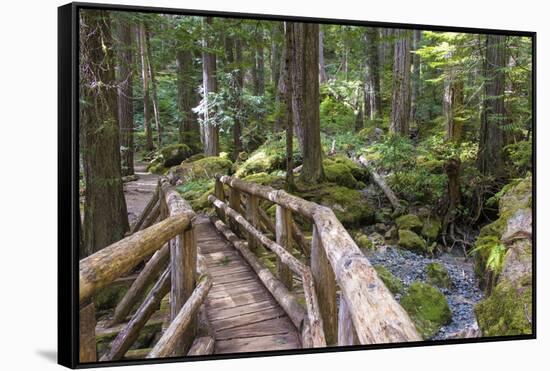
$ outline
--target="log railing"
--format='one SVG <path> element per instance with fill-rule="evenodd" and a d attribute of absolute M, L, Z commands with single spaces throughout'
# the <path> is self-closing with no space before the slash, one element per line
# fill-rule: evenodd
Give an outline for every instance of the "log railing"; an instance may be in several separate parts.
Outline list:
<path fill-rule="evenodd" d="M 304 346 L 318 346 L 324 341 L 329 345 L 372 344 L 421 340 L 410 318 L 379 278 L 375 270 L 334 214 L 331 209 L 300 198 L 283 191 L 227 176 L 216 176 L 215 195 L 208 197 L 218 211 L 218 216 L 226 221 L 232 230 L 219 220 L 214 223 L 243 255 L 298 328 L 302 330 Z M 259 263 L 252 250 L 260 243 L 275 253 L 278 259 L 278 279 Z M 288 291 L 290 282 L 288 269 L 302 278 L 306 302 L 307 314 Z M 296 213 L 312 222 L 312 239 L 310 245 L 292 219 L 292 213 Z M 259 200 L 266 200 L 276 204 L 276 219 L 274 224 L 258 205 Z M 309 266 L 304 264 L 289 253 L 292 238 L 309 261 Z M 260 231 L 263 225 L 266 232 L 275 232 L 276 242 L 272 241 Z M 241 234 L 240 227 L 244 230 L 248 243 L 239 240 L 235 234 Z M 336 303 L 337 285 L 341 290 L 340 306 Z M 244 216 L 242 209 L 242 195 L 246 195 Z M 228 192 L 227 198 L 224 185 Z"/>
<path fill-rule="evenodd" d="M 141 303 L 130 319 L 112 342 L 109 350 L 100 360 L 107 361 L 121 359 L 138 337 L 140 331 L 158 308 L 163 297 L 170 293 L 169 327 L 147 357 L 163 357 L 189 354 L 193 355 L 211 353 L 213 349 L 213 338 L 211 334 L 202 330 L 199 318 L 204 316 L 202 304 L 212 284 L 197 252 L 193 221 L 195 215 L 189 204 L 163 179 L 159 183 L 151 199 L 132 228 L 129 236 L 85 258 L 80 261 L 79 296 L 80 308 L 80 362 L 96 362 L 95 316 L 93 296 L 116 279 L 128 273 L 140 263 L 146 261 L 145 265 L 122 300 L 118 304 L 109 325 L 114 325 L 123 322 L 137 304 Z M 197 334 L 200 334 L 200 341 L 194 341 Z M 147 288 L 154 283 L 153 287 L 147 293 Z"/>

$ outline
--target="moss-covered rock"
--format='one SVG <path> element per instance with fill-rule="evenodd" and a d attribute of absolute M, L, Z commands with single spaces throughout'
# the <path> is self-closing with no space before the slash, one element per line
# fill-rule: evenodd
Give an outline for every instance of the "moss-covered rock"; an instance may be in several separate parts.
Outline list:
<path fill-rule="evenodd" d="M 404 292 L 404 287 L 401 281 L 386 268 L 381 265 L 373 265 L 379 277 L 384 283 L 389 290 L 394 294 L 400 294 Z"/>
<path fill-rule="evenodd" d="M 441 228 L 441 221 L 438 219 L 431 217 L 429 217 L 423 220 L 423 226 L 421 231 L 421 235 L 426 238 L 427 241 L 435 241 L 437 238 L 440 232 Z"/>
<path fill-rule="evenodd" d="M 286 139 L 282 138 L 275 138 L 267 141 L 247 157 L 244 161 L 239 163 L 235 170 L 235 176 L 241 178 L 245 177 L 252 174 L 261 172 L 270 173 L 277 170 L 284 170 L 286 165 Z M 295 165 L 301 164 L 301 155 L 297 143 L 293 146 L 294 150 L 293 157 Z"/>
<path fill-rule="evenodd" d="M 159 154 L 162 156 L 163 162 L 163 166 L 167 168 L 178 165 L 179 164 L 190 156 L 192 152 L 190 148 L 185 144 L 173 144 L 164 147 L 159 150 Z"/>
<path fill-rule="evenodd" d="M 420 233 L 422 229 L 423 225 L 423 224 L 419 217 L 413 214 L 407 214 L 397 218 L 395 221 L 396 224 L 398 229 L 403 230 L 410 230 L 414 232 Z"/>
<path fill-rule="evenodd" d="M 249 175 L 243 178 L 243 180 L 254 183 L 262 185 L 267 185 L 278 189 L 284 186 L 284 176 L 274 175 L 276 174 L 270 174 L 263 172 L 257 173 Z"/>
<path fill-rule="evenodd" d="M 362 233 L 360 233 L 356 235 L 355 240 L 357 244 L 360 249 L 368 250 L 374 248 L 374 244 L 373 243 L 368 237 L 368 236 Z"/>
<path fill-rule="evenodd" d="M 412 231 L 407 229 L 400 229 L 398 232 L 398 245 L 403 248 L 414 251 L 421 252 L 421 253 L 426 252 L 427 246 L 426 241 L 421 237 Z"/>
<path fill-rule="evenodd" d="M 374 221 L 374 209 L 360 191 L 342 186 L 334 185 L 330 183 L 324 183 L 315 187 L 317 188 L 295 193 L 304 198 L 331 208 L 339 220 L 347 227 L 358 226 L 372 224 Z"/>
<path fill-rule="evenodd" d="M 523 335 L 532 334 L 532 276 L 528 275 L 515 284 L 507 280 L 505 280 L 497 285 L 490 296 L 475 306 L 475 312 L 478 324 L 481 331 L 484 336 L 500 336 Z"/>
<path fill-rule="evenodd" d="M 185 162 L 180 165 L 176 171 L 179 176 L 185 181 L 201 179 L 212 179 L 217 174 L 229 174 L 232 167 L 232 162 L 228 159 L 215 156 L 211 156 L 200 159 L 193 162 Z"/>
<path fill-rule="evenodd" d="M 452 318 L 452 314 L 445 296 L 435 287 L 418 281 L 411 284 L 406 294 L 401 299 L 400 303 L 410 316 L 423 339 L 431 339 L 443 325 L 450 323 Z"/>
<path fill-rule="evenodd" d="M 388 208 L 380 208 L 382 209 L 377 209 L 375 213 L 375 220 L 377 223 L 381 223 L 388 224 L 391 222 L 392 218 L 392 210 Z"/>
<path fill-rule="evenodd" d="M 128 285 L 117 284 L 113 284 L 101 290 L 95 295 L 94 300 L 96 311 L 98 312 L 114 308 L 122 299 L 126 293 L 128 289 Z"/>
<path fill-rule="evenodd" d="M 444 288 L 449 289 L 452 284 L 448 271 L 442 264 L 438 263 L 429 263 L 426 267 L 427 282 L 431 284 L 440 288 Z"/>
<path fill-rule="evenodd" d="M 352 174 L 349 168 L 342 164 L 334 162 L 326 158 L 323 163 L 325 175 L 328 181 L 350 188 L 357 188 L 357 180 Z"/>

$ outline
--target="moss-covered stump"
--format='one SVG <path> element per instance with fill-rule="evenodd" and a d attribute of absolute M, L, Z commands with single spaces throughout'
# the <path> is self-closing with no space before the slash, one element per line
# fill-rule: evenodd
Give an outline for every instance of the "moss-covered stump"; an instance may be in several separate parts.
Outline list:
<path fill-rule="evenodd" d="M 394 294 L 400 294 L 404 292 L 404 287 L 401 281 L 388 270 L 388 269 L 381 265 L 373 265 L 379 277 L 384 283 L 389 290 Z"/>
<path fill-rule="evenodd" d="M 410 230 L 417 233 L 420 233 L 422 229 L 423 225 L 423 224 L 419 217 L 413 214 L 409 214 L 398 217 L 395 221 L 398 229 L 403 230 Z"/>
<path fill-rule="evenodd" d="M 415 324 L 418 331 L 424 339 L 431 339 L 443 325 L 450 323 L 452 315 L 445 296 L 436 287 L 420 282 L 415 282 L 410 285 L 406 294 L 401 299 L 400 303 L 407 312 Z"/>
<path fill-rule="evenodd" d="M 414 232 L 410 230 L 406 229 L 399 229 L 398 232 L 398 246 L 410 250 L 418 252 L 423 253 L 427 252 L 427 245 L 425 240 Z"/>
<path fill-rule="evenodd" d="M 442 264 L 438 263 L 429 263 L 426 267 L 427 282 L 435 286 L 442 288 L 449 289 L 452 284 L 449 274 L 446 268 Z"/>
<path fill-rule="evenodd" d="M 479 326 L 483 336 L 501 336 L 527 334 L 532 334 L 532 212 L 531 208 L 532 190 L 532 180 L 530 176 L 520 181 L 516 181 L 504 187 L 500 193 L 499 208 L 499 219 L 483 228 L 476 242 L 475 254 L 476 260 L 476 270 L 490 295 L 476 306 L 475 311 Z"/>
<path fill-rule="evenodd" d="M 436 240 L 440 232 L 441 228 L 441 221 L 438 219 L 431 217 L 429 217 L 425 219 L 424 218 L 421 234 L 427 241 L 431 242 Z"/>
<path fill-rule="evenodd" d="M 532 280 L 530 275 L 525 277 L 515 284 L 510 281 L 505 280 L 497 285 L 490 296 L 476 305 L 475 310 L 476 316 L 480 330 L 484 336 L 499 336 L 524 335 L 532 333 Z"/>

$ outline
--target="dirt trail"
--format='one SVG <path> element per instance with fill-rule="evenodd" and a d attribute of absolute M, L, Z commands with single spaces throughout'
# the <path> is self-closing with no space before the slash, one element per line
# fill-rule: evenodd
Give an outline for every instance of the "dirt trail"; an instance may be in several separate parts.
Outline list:
<path fill-rule="evenodd" d="M 130 225 L 132 225 L 142 212 L 154 192 L 159 176 L 155 174 L 150 173 L 146 170 L 147 164 L 145 163 L 135 163 L 134 170 L 135 168 L 135 174 L 138 176 L 138 180 L 129 182 L 124 184 L 124 192 L 126 200 L 128 216 Z"/>

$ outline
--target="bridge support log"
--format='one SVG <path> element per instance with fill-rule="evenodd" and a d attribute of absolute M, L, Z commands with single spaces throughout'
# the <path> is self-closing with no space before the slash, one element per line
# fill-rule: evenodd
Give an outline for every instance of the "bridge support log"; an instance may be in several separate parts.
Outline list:
<path fill-rule="evenodd" d="M 79 312 L 79 359 L 81 363 L 90 362 L 96 362 L 97 359 L 95 328 L 96 324 L 95 313 L 95 303 L 92 301 L 81 308 Z"/>
<path fill-rule="evenodd" d="M 189 356 L 208 355 L 214 353 L 214 348 L 215 342 L 213 338 L 209 336 L 202 336 L 204 337 L 199 337 L 195 339 L 187 355 Z"/>
<path fill-rule="evenodd" d="M 111 344 L 110 350 L 100 359 L 103 361 L 118 360 L 122 358 L 127 351 L 137 339 L 141 330 L 152 315 L 157 310 L 161 300 L 170 291 L 170 268 L 167 268 L 160 277 L 132 318 Z"/>
<path fill-rule="evenodd" d="M 118 304 L 116 308 L 112 319 L 109 326 L 110 327 L 119 323 L 122 322 L 131 311 L 137 302 L 142 299 L 147 288 L 159 275 L 163 269 L 165 269 L 168 263 L 170 251 L 167 243 L 161 249 L 154 253 L 139 274 L 123 298 Z"/>
<path fill-rule="evenodd" d="M 159 358 L 172 356 L 176 350 L 180 340 L 196 317 L 195 315 L 206 297 L 212 285 L 212 280 L 208 275 L 204 275 L 199 278 L 199 282 L 192 294 L 171 323 L 161 338 L 147 356 L 147 358 Z"/>
<path fill-rule="evenodd" d="M 292 249 L 292 218 L 291 211 L 279 205 L 276 205 L 276 242 L 291 253 Z M 282 262 L 280 258 L 277 256 L 278 279 L 291 291 L 293 282 L 292 273 L 288 266 Z"/>
<path fill-rule="evenodd" d="M 138 232 L 106 247 L 80 261 L 79 278 L 79 303 L 84 302 L 92 296 L 97 291 L 105 287 L 111 282 L 117 278 L 124 275 L 145 258 L 159 249 L 169 240 L 188 227 L 190 223 L 190 218 L 186 215 L 176 215 L 168 218 L 148 228 Z"/>
<path fill-rule="evenodd" d="M 229 203 L 230 207 L 238 212 L 238 213 L 242 213 L 241 204 L 241 193 L 238 189 L 232 188 L 230 188 L 229 199 Z M 228 222 L 228 223 L 231 228 L 239 233 L 240 231 L 238 223 L 234 222 L 234 221 L 230 219 L 226 221 Z M 240 234 L 238 234 L 242 237 L 244 235 Z"/>
<path fill-rule="evenodd" d="M 311 249 L 311 269 L 319 304 L 327 344 L 331 345 L 336 343 L 337 339 L 337 315 L 336 292 L 336 283 L 334 274 L 331 268 L 323 248 L 317 229 L 314 224 L 313 231 Z"/>
<path fill-rule="evenodd" d="M 159 187 L 157 186 L 154 193 L 144 209 L 140 215 L 138 219 L 134 224 L 131 229 L 130 234 L 132 234 L 146 227 L 142 227 L 142 225 L 146 219 L 149 215 L 151 211 L 158 202 L 159 198 Z"/>
<path fill-rule="evenodd" d="M 225 195 L 223 187 L 223 183 L 216 178 L 215 180 L 215 184 L 214 195 L 219 199 L 225 202 Z M 217 209 L 216 211 L 218 216 L 221 220 L 225 222 L 226 221 L 225 216 L 223 212 L 223 210 Z"/>

